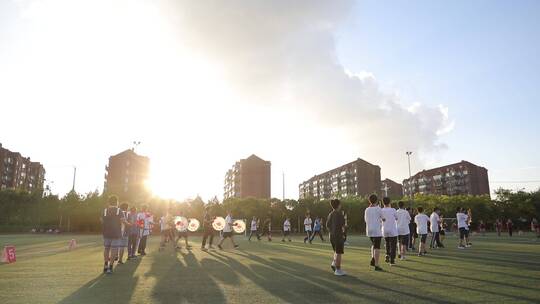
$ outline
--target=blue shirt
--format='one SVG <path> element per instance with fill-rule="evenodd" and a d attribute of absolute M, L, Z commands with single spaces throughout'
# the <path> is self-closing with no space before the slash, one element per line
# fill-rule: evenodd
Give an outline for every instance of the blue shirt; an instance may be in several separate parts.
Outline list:
<path fill-rule="evenodd" d="M 313 230 L 316 231 L 320 231 L 321 229 L 321 224 L 319 219 L 316 219 L 314 223 L 314 227 Z"/>

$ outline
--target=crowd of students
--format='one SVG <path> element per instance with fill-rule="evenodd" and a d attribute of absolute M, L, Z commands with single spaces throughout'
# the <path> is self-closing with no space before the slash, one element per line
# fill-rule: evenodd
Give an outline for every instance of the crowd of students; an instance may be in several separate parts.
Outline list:
<path fill-rule="evenodd" d="M 409 251 L 416 252 L 416 240 L 419 239 L 417 256 L 427 255 L 427 236 L 431 232 L 430 249 L 444 248 L 443 241 L 447 227 L 442 218 L 441 211 L 437 206 L 428 217 L 421 206 L 415 210 L 404 207 L 404 202 L 399 201 L 397 210 L 391 206 L 391 200 L 385 196 L 382 200 L 382 207 L 377 195 L 373 194 L 368 198 L 369 206 L 365 209 L 364 218 L 366 225 L 366 234 L 371 240 L 371 256 L 370 265 L 377 271 L 381 271 L 380 260 L 380 252 L 383 239 L 385 247 L 385 262 L 391 266 L 396 264 L 396 259 L 405 260 Z M 137 258 L 136 252 L 142 256 L 146 255 L 146 244 L 154 223 L 153 217 L 144 205 L 139 212 L 134 206 L 128 210 L 128 203 L 118 204 L 118 198 L 112 195 L 109 199 L 109 205 L 102 214 L 104 246 L 104 273 L 112 273 L 114 263 L 123 264 L 124 251 L 127 247 L 127 260 Z M 333 198 L 330 202 L 332 209 L 325 222 L 318 216 L 313 220 L 308 212 L 303 222 L 306 235 L 303 241 L 311 244 L 315 237 L 319 236 L 322 242 L 325 242 L 322 231 L 324 227 L 328 230 L 331 244 L 334 252 L 331 265 L 335 275 L 341 276 L 346 274 L 341 268 L 341 262 L 347 238 L 347 216 L 341 208 L 341 201 Z M 188 240 L 187 223 L 179 226 L 174 222 L 175 218 L 184 218 L 180 210 L 175 216 L 170 211 L 159 219 L 161 233 L 160 250 L 164 250 L 168 242 L 176 249 L 181 249 L 179 242 L 183 237 L 186 249 L 191 249 Z M 457 228 L 459 232 L 459 250 L 472 246 L 469 237 L 469 228 L 472 218 L 471 212 L 459 207 L 456 211 Z M 215 217 L 206 206 L 202 223 L 203 233 L 201 250 L 206 251 L 213 248 L 213 242 L 216 231 L 213 226 Z M 264 236 L 272 242 L 272 221 L 269 215 L 261 224 L 258 218 L 252 217 L 248 242 L 255 236 L 259 241 Z M 229 238 L 234 248 L 238 247 L 234 240 L 233 228 L 235 224 L 231 213 L 228 211 L 217 248 L 222 249 L 223 242 Z M 282 242 L 291 241 L 291 221 L 288 216 L 283 223 L 282 232 Z M 540 236 L 540 229 L 537 219 L 533 219 L 530 228 Z M 512 233 L 510 224 L 508 233 Z"/>

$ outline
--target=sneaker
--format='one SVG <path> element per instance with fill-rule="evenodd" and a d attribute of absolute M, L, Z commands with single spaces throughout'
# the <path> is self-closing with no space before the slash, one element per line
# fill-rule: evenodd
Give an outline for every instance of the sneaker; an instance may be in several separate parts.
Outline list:
<path fill-rule="evenodd" d="M 204 251 L 208 251 L 208 249 L 204 247 L 202 247 L 201 250 Z"/>
<path fill-rule="evenodd" d="M 390 261 L 390 266 L 396 265 L 395 261 Z"/>
<path fill-rule="evenodd" d="M 218 248 L 221 250 L 223 250 L 223 247 L 220 245 L 218 245 Z"/>
<path fill-rule="evenodd" d="M 341 269 L 337 269 L 334 271 L 334 275 L 339 276 L 344 276 L 347 274 L 342 270 Z"/>
<path fill-rule="evenodd" d="M 461 249 L 465 249 L 465 246 L 459 246 L 456 248 Z"/>
<path fill-rule="evenodd" d="M 406 257 L 405 256 L 401 256 L 400 259 L 402 261 L 406 260 Z"/>
<path fill-rule="evenodd" d="M 464 247 L 469 248 L 472 246 L 469 244 L 468 244 Z"/>
<path fill-rule="evenodd" d="M 112 274 L 112 269 L 110 266 L 108 269 L 107 267 L 106 274 Z"/>
<path fill-rule="evenodd" d="M 401 259 L 401 254 L 398 254 L 398 258 Z"/>
<path fill-rule="evenodd" d="M 234 248 L 238 248 L 240 246 L 238 245 L 234 245 Z"/>
<path fill-rule="evenodd" d="M 103 269 L 103 273 L 107 273 L 108 269 L 109 269 L 107 265 L 105 265 Z"/>
<path fill-rule="evenodd" d="M 330 266 L 331 266 L 332 271 L 336 271 L 335 263 L 333 261 Z"/>
<path fill-rule="evenodd" d="M 422 253 L 418 253 L 419 258 L 420 257 L 424 255 Z"/>
<path fill-rule="evenodd" d="M 375 261 L 374 257 L 372 257 L 370 262 L 370 266 L 375 266 Z"/>
<path fill-rule="evenodd" d="M 388 263 L 390 262 L 390 258 L 387 254 L 385 257 L 385 262 Z"/>
<path fill-rule="evenodd" d="M 384 270 L 380 267 L 379 266 L 375 266 L 374 269 L 376 271 L 382 271 Z"/>

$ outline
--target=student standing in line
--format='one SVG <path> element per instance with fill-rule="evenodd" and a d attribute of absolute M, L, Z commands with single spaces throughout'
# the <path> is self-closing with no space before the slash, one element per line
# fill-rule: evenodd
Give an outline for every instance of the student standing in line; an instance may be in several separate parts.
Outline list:
<path fill-rule="evenodd" d="M 430 227 L 432 234 L 432 236 L 430 244 L 430 249 L 437 248 L 444 248 L 444 246 L 440 240 L 440 233 L 439 229 L 441 221 L 439 215 L 441 210 L 437 207 L 435 207 L 434 210 L 430 216 Z"/>
<path fill-rule="evenodd" d="M 385 262 L 390 263 L 390 265 L 395 265 L 396 252 L 398 231 L 397 230 L 397 217 L 396 210 L 390 206 L 391 202 L 388 197 L 384 197 L 383 202 L 384 208 L 382 208 L 383 225 L 382 226 L 382 233 L 384 237 L 386 250 Z"/>
<path fill-rule="evenodd" d="M 107 274 L 112 274 L 114 262 L 118 254 L 118 249 L 120 245 L 122 236 L 122 213 L 118 205 L 118 199 L 115 195 L 108 198 L 108 207 L 103 211 L 101 219 L 103 227 L 104 253 L 104 267 L 103 272 Z"/>
<path fill-rule="evenodd" d="M 502 226 L 502 222 L 501 220 L 497 218 L 495 222 L 495 228 L 497 232 L 497 236 L 501 237 Z"/>
<path fill-rule="evenodd" d="M 326 226 L 329 231 L 330 236 L 330 240 L 334 253 L 332 262 L 331 267 L 334 272 L 335 276 L 343 276 L 347 274 L 341 269 L 342 256 L 344 253 L 344 232 L 345 220 L 343 214 L 340 210 L 341 206 L 341 202 L 337 198 L 330 201 L 332 209 L 330 213 L 327 218 Z"/>
<path fill-rule="evenodd" d="M 378 204 L 378 200 L 377 195 L 373 194 L 369 196 L 369 206 L 365 209 L 365 213 L 364 217 L 366 225 L 366 234 L 370 239 L 372 243 L 371 250 L 371 260 L 370 265 L 374 266 L 374 270 L 378 271 L 382 271 L 382 268 L 380 268 L 379 263 L 380 249 L 382 237 L 382 223 L 384 220 L 382 214 L 382 210 Z"/>
<path fill-rule="evenodd" d="M 174 239 L 175 238 L 171 238 L 172 232 L 173 234 L 172 225 L 173 220 L 172 218 L 168 211 L 160 218 L 160 229 L 161 237 L 159 251 L 161 251 L 165 249 L 165 244 L 168 242 L 172 243 Z"/>
<path fill-rule="evenodd" d="M 306 243 L 309 239 L 310 241 L 312 230 L 312 220 L 310 216 L 310 213 L 307 213 L 304 221 L 304 225 L 306 234 L 306 236 L 304 239 L 304 243 Z"/>
<path fill-rule="evenodd" d="M 219 241 L 218 247 L 220 250 L 224 250 L 223 249 L 222 245 L 225 239 L 229 238 L 233 244 L 234 248 L 238 248 L 239 246 L 234 242 L 233 229 L 233 221 L 232 216 L 230 211 L 227 211 L 227 215 L 225 219 L 225 224 L 221 238 L 220 243 Z"/>
<path fill-rule="evenodd" d="M 419 250 L 418 252 L 418 256 L 423 256 L 423 255 L 427 254 L 426 247 L 426 242 L 428 231 L 428 227 L 429 217 L 422 212 L 424 211 L 422 207 L 418 207 L 417 209 L 418 213 L 415 217 L 415 222 L 417 226 L 417 232 L 419 236 L 420 240 Z"/>
<path fill-rule="evenodd" d="M 324 242 L 324 239 L 321 231 L 322 229 L 321 223 L 321 219 L 317 217 L 316 216 L 313 227 L 313 232 L 309 241 L 311 244 L 316 235 L 319 235 L 322 242 Z"/>
<path fill-rule="evenodd" d="M 121 221 L 122 223 L 121 228 L 122 232 L 122 236 L 119 248 L 118 261 L 118 265 L 124 264 L 123 260 L 125 248 L 128 248 L 129 238 L 130 224 L 127 220 L 127 214 L 128 204 L 123 202 L 120 206 L 121 214 Z"/>
<path fill-rule="evenodd" d="M 291 218 L 287 217 L 284 222 L 283 225 L 283 237 L 282 242 L 285 242 L 285 239 L 288 238 L 288 241 L 291 242 L 290 231 L 291 233 L 291 226 L 290 219 Z"/>
<path fill-rule="evenodd" d="M 248 238 L 248 241 L 251 241 L 252 236 L 255 235 L 259 241 L 261 239 L 258 233 L 258 223 L 259 225 L 258 219 L 254 216 L 253 215 L 250 227 L 250 234 Z"/>
<path fill-rule="evenodd" d="M 146 250 L 147 239 L 150 234 L 151 230 L 151 226 L 153 225 L 152 215 L 147 211 L 147 206 L 143 205 L 141 211 L 137 216 L 137 221 L 140 226 L 139 232 L 140 230 L 138 249 L 138 253 L 142 256 L 146 255 L 145 249 Z"/>
<path fill-rule="evenodd" d="M 401 260 L 405 260 L 405 255 L 409 242 L 409 234 L 410 236 L 409 224 L 411 219 L 410 214 L 407 210 L 404 209 L 404 202 L 399 200 L 398 205 L 399 209 L 396 211 L 397 221 L 398 240 L 399 244 L 399 250 L 400 254 L 397 257 Z"/>
<path fill-rule="evenodd" d="M 210 206 L 206 206 L 205 211 L 203 218 L 203 231 L 204 229 L 201 247 L 202 250 L 205 251 L 209 249 L 213 249 L 212 243 L 213 245 L 214 231 L 212 224 L 213 222 L 215 217 L 213 217 L 210 211 Z M 208 239 L 208 249 L 206 249 L 206 243 Z"/>
<path fill-rule="evenodd" d="M 139 227 L 137 224 L 137 211 L 136 207 L 131 207 L 129 212 L 128 215 L 127 220 L 130 225 L 129 225 L 128 248 L 128 260 L 136 258 L 137 245 L 139 236 Z"/>

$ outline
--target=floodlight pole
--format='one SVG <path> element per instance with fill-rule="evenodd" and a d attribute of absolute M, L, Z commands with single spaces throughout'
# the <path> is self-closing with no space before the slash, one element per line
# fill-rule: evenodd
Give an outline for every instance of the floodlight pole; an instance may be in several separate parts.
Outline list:
<path fill-rule="evenodd" d="M 411 151 L 406 151 L 406 153 L 408 160 L 408 164 L 409 178 L 408 183 L 409 195 L 410 199 L 409 202 L 409 206 L 412 207 L 413 195 L 411 187 L 411 181 L 412 176 L 411 173 L 410 156 L 411 156 L 413 152 Z"/>

